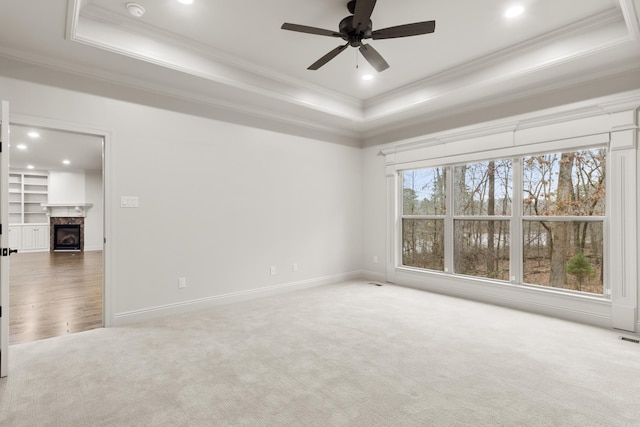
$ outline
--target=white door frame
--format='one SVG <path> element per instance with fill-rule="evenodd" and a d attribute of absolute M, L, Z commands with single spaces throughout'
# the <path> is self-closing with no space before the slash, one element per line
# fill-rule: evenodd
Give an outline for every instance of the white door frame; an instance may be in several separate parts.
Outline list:
<path fill-rule="evenodd" d="M 114 245 L 111 209 L 112 191 L 111 184 L 112 145 L 111 133 L 103 129 L 88 127 L 73 123 L 20 114 L 12 114 L 10 122 L 15 125 L 28 126 L 47 128 L 68 132 L 81 133 L 101 137 L 103 142 L 103 228 L 104 241 L 103 246 L 103 323 L 104 327 L 110 327 L 114 325 L 114 316 L 113 307 L 114 295 L 112 283 L 112 277 L 114 270 L 111 249 Z"/>
<path fill-rule="evenodd" d="M 9 214 L 8 204 L 9 200 L 8 178 L 9 174 L 9 126 L 10 122 L 9 117 L 9 101 L 1 101 L 0 112 L 1 132 L 1 136 L 0 140 L 2 144 L 0 152 L 0 222 L 3 228 L 0 237 L 0 247 L 3 252 L 9 247 L 9 228 L 8 224 Z M 9 257 L 7 252 L 7 256 L 0 256 L 0 306 L 2 310 L 2 316 L 0 319 L 0 377 L 5 377 L 8 375 L 9 359 Z"/>

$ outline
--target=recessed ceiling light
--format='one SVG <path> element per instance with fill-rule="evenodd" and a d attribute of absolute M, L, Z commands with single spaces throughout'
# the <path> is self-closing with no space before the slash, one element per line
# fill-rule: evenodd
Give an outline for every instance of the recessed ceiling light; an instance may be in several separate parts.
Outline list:
<path fill-rule="evenodd" d="M 137 18 L 143 16 L 146 11 L 144 7 L 139 4 L 135 3 L 127 3 L 126 6 L 130 14 Z"/>
<path fill-rule="evenodd" d="M 40 134 L 38 132 L 32 131 L 27 134 L 27 135 L 32 138 L 39 138 L 40 136 Z"/>
<path fill-rule="evenodd" d="M 371 74 L 364 74 L 361 76 L 362 80 L 367 81 L 373 80 L 374 76 Z"/>
<path fill-rule="evenodd" d="M 193 4 L 193 0 L 179 0 L 177 1 L 183 4 L 189 5 Z"/>
<path fill-rule="evenodd" d="M 21 150 L 26 150 L 27 148 L 28 147 L 24 144 L 19 144 L 15 147 Z"/>
<path fill-rule="evenodd" d="M 510 18 L 512 18 L 521 15 L 524 11 L 524 7 L 520 5 L 519 5 L 509 8 L 505 13 L 505 17 Z"/>
<path fill-rule="evenodd" d="M 34 169 L 34 166 L 32 165 L 27 165 L 27 169 Z"/>
<path fill-rule="evenodd" d="M 71 163 L 69 160 L 66 159 L 62 161 L 63 164 L 68 165 Z"/>

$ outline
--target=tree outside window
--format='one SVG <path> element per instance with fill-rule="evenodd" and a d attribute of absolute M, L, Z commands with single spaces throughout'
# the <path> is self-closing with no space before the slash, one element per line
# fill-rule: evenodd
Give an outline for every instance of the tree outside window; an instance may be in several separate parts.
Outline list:
<path fill-rule="evenodd" d="M 510 280 L 510 238 L 509 234 L 512 198 L 512 160 L 493 160 L 469 164 L 459 165 L 454 168 L 454 202 L 455 206 L 454 219 L 454 265 L 455 273 L 503 280 Z"/>
<path fill-rule="evenodd" d="M 446 212 L 446 168 L 433 168 L 403 171 L 402 240 L 402 264 L 406 266 L 442 271 L 444 270 L 444 216 Z"/>
<path fill-rule="evenodd" d="M 603 294 L 603 223 L 605 212 L 606 150 L 601 148 L 559 153 L 549 153 L 523 158 L 523 214 L 524 259 L 523 270 L 525 283 Z"/>

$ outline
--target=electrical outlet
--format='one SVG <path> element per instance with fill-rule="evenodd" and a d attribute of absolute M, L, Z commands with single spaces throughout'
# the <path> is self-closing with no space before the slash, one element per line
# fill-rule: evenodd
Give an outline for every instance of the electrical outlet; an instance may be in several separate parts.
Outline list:
<path fill-rule="evenodd" d="M 186 278 L 182 277 L 178 279 L 178 288 L 185 288 L 186 286 Z"/>
<path fill-rule="evenodd" d="M 298 264 L 296 263 L 295 262 L 292 266 L 292 270 L 293 272 L 297 272 L 298 270 Z"/>
<path fill-rule="evenodd" d="M 378 263 L 378 256 L 373 256 L 373 263 L 376 264 Z"/>
<path fill-rule="evenodd" d="M 270 270 L 270 274 L 272 275 L 276 275 L 276 266 L 271 266 Z"/>

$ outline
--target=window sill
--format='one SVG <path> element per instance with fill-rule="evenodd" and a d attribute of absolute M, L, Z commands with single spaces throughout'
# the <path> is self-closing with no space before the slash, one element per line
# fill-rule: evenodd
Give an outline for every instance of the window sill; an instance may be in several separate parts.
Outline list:
<path fill-rule="evenodd" d="M 394 284 L 465 299 L 473 300 L 514 309 L 521 310 L 601 327 L 610 328 L 612 324 L 612 303 L 609 297 L 605 296 L 586 294 L 572 291 L 542 288 L 538 286 L 526 285 L 451 274 L 442 272 L 428 271 L 405 267 L 396 267 Z"/>
<path fill-rule="evenodd" d="M 533 292 L 538 292 L 553 295 L 557 295 L 574 297 L 582 299 L 588 299 L 601 302 L 611 302 L 610 296 L 604 295 L 600 295 L 572 290 L 549 287 L 545 286 L 507 281 L 495 280 L 480 277 L 429 270 L 404 266 L 397 266 L 395 272 L 410 272 L 413 274 L 425 275 L 425 277 L 436 277 L 464 281 L 482 286 L 486 285 L 497 287 L 503 287 L 515 289 L 520 289 Z"/>

